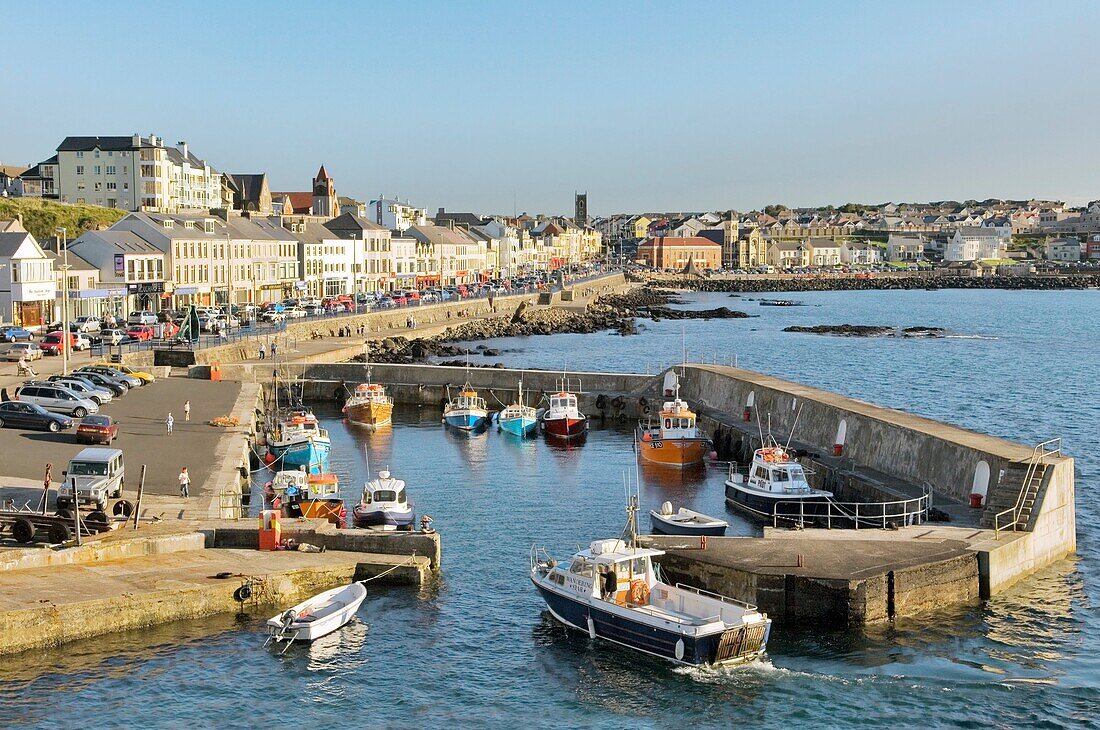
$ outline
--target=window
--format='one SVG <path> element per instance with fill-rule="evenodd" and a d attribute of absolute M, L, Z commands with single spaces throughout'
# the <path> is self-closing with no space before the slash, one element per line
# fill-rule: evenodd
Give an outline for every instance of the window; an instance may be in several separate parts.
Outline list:
<path fill-rule="evenodd" d="M 106 188 L 108 191 L 112 191 L 117 189 L 117 184 L 114 182 L 107 182 L 106 184 Z"/>
<path fill-rule="evenodd" d="M 76 174 L 79 175 L 83 175 L 84 173 L 84 166 L 82 165 L 77 165 L 76 168 Z"/>
<path fill-rule="evenodd" d="M 101 166 L 99 165 L 95 165 L 94 168 L 94 174 L 96 175 L 100 175 L 101 173 Z"/>
<path fill-rule="evenodd" d="M 102 183 L 100 182 L 95 182 L 94 185 L 94 190 L 97 191 L 101 191 L 102 189 Z"/>
<path fill-rule="evenodd" d="M 94 152 L 94 156 L 95 158 L 99 158 L 100 156 L 100 152 L 97 148 Z"/>
<path fill-rule="evenodd" d="M 76 157 L 79 158 L 83 158 L 84 155 L 83 151 L 77 151 L 76 153 Z"/>
<path fill-rule="evenodd" d="M 108 165 L 106 168 L 106 174 L 111 175 L 117 174 L 116 173 L 116 167 L 112 165 Z"/>

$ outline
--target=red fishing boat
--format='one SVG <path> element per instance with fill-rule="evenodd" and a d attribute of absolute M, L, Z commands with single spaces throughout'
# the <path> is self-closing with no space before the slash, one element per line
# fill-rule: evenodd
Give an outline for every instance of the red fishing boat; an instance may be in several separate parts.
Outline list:
<path fill-rule="evenodd" d="M 588 417 L 579 411 L 577 396 L 573 393 L 568 391 L 566 382 L 562 380 L 560 391 L 549 396 L 549 406 L 544 413 L 542 418 L 543 430 L 550 437 L 562 439 L 569 439 L 583 436 L 588 430 Z"/>

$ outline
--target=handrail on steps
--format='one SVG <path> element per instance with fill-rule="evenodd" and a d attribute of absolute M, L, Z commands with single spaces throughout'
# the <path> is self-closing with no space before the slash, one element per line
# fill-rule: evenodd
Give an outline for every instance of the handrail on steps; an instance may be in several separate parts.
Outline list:
<path fill-rule="evenodd" d="M 1055 455 L 1061 455 L 1061 436 L 1040 443 L 1034 447 L 1021 488 L 1014 506 L 997 513 L 994 518 L 994 528 L 997 538 L 1001 529 L 1016 531 L 1020 523 L 1020 515 L 1022 511 L 1024 501 L 1030 488 L 1031 483 L 1040 465 L 1043 465 L 1043 459 L 1048 456 Z M 1012 514 L 1012 521 L 1001 527 L 1001 517 Z"/>

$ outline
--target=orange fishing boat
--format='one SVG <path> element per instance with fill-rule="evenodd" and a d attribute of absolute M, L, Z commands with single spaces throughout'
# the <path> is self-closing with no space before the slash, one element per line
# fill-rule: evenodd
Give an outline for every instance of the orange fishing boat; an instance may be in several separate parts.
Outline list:
<path fill-rule="evenodd" d="M 347 419 L 351 423 L 372 428 L 376 428 L 391 423 L 393 406 L 393 399 L 386 395 L 381 384 L 364 383 L 356 386 L 355 390 L 344 406 L 343 411 Z"/>
<path fill-rule="evenodd" d="M 330 473 L 308 474 L 303 470 L 287 470 L 277 472 L 273 479 L 266 486 L 266 499 L 274 506 L 280 508 L 284 517 L 293 518 L 300 517 L 325 519 L 338 527 L 345 527 L 347 513 L 342 500 L 339 495 L 339 484 L 337 475 Z"/>
<path fill-rule="evenodd" d="M 679 398 L 677 384 L 675 400 L 665 402 L 656 420 L 650 419 L 645 424 L 639 424 L 637 432 L 638 453 L 644 461 L 657 464 L 681 468 L 702 463 L 707 453 L 710 442 L 705 436 L 701 436 L 697 424 L 697 415 L 689 409 L 686 402 Z"/>

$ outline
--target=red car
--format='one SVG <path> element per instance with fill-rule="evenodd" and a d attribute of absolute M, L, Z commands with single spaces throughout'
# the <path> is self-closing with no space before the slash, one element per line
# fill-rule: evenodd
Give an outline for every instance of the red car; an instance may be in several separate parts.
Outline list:
<path fill-rule="evenodd" d="M 39 344 L 39 348 L 47 355 L 60 355 L 63 348 L 63 340 L 64 336 L 62 332 L 58 331 L 47 334 Z M 69 345 L 70 351 L 85 349 L 80 336 L 74 333 L 69 333 Z"/>
<path fill-rule="evenodd" d="M 75 440 L 79 443 L 97 443 L 109 445 L 117 438 L 119 429 L 118 424 L 111 416 L 99 414 L 85 416 L 80 422 L 75 433 Z"/>
<path fill-rule="evenodd" d="M 128 337 L 134 340 L 141 341 L 145 341 L 153 339 L 155 336 L 155 331 L 153 327 L 149 325 L 138 325 L 130 328 L 127 332 Z"/>

